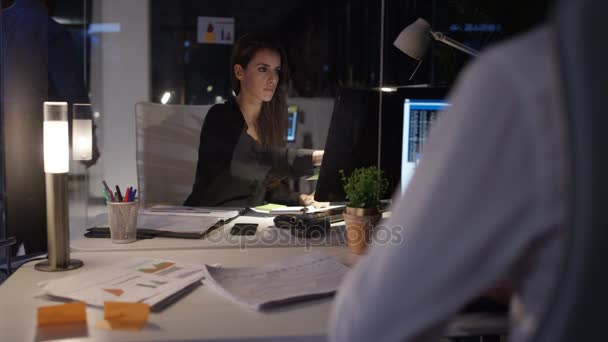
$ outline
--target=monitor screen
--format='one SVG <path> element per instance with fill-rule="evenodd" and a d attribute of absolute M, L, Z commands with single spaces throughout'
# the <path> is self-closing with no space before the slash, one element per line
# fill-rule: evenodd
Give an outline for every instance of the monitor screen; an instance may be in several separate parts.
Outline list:
<path fill-rule="evenodd" d="M 295 142 L 296 138 L 296 132 L 298 117 L 298 106 L 294 105 L 290 105 L 288 108 L 288 125 L 287 134 L 286 138 L 287 142 Z"/>
<path fill-rule="evenodd" d="M 341 179 L 340 170 L 343 170 L 346 176 L 350 175 L 355 168 L 378 165 L 378 100 L 379 94 L 377 90 L 369 89 L 341 88 L 338 92 L 335 102 L 325 147 L 325 151 L 315 192 L 315 200 L 320 201 L 341 202 L 346 201 Z"/>
<path fill-rule="evenodd" d="M 423 148 L 428 136 L 429 129 L 438 116 L 440 112 L 446 108 L 449 104 L 443 100 L 433 99 L 426 100 L 418 99 L 411 99 L 405 98 L 403 105 L 403 119 L 402 142 L 401 165 L 401 192 L 404 193 L 411 178 L 415 170 L 417 164 L 422 154 Z"/>

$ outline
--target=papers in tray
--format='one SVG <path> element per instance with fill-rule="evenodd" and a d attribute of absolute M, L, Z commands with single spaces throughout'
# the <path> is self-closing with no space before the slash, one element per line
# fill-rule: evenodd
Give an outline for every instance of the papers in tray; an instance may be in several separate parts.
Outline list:
<path fill-rule="evenodd" d="M 147 213 L 138 214 L 138 220 L 137 225 L 138 229 L 154 230 L 178 233 L 192 233 L 203 234 L 209 229 L 222 222 L 224 218 L 216 217 L 184 216 L 182 215 L 158 215 Z"/>
<path fill-rule="evenodd" d="M 199 212 L 176 212 L 168 210 L 164 211 L 152 211 L 148 209 L 139 210 L 137 226 L 138 233 L 151 236 L 196 239 L 200 239 L 213 230 L 224 225 L 239 216 L 239 211 L 233 210 L 223 210 L 211 211 L 207 208 L 205 213 Z M 105 237 L 109 237 L 109 230 L 107 220 L 107 214 L 101 214 L 92 220 L 94 223 L 94 227 L 86 229 L 90 232 L 88 236 L 95 234 Z"/>
<path fill-rule="evenodd" d="M 159 310 L 169 301 L 197 285 L 204 276 L 204 266 L 198 265 L 183 264 L 171 261 L 157 259 L 133 257 L 121 262 L 59 279 L 49 281 L 43 285 L 43 292 L 52 296 L 86 302 L 87 304 L 95 306 L 103 306 L 104 301 L 140 302 L 147 303 L 154 309 Z"/>
<path fill-rule="evenodd" d="M 243 268 L 219 268 L 205 265 L 207 273 L 205 284 L 216 290 L 224 296 L 237 303 L 245 305 L 254 310 L 261 310 L 292 302 L 328 296 L 335 292 L 342 280 L 348 269 L 345 265 L 341 264 L 334 258 L 322 252 L 312 252 L 305 255 L 294 257 L 275 263 L 259 267 Z"/>
<path fill-rule="evenodd" d="M 220 227 L 240 215 L 238 211 L 216 211 L 205 213 L 177 213 L 168 211 L 166 212 L 155 212 L 148 210 L 143 210 L 139 213 L 137 226 L 138 230 L 152 233 L 156 232 L 157 236 L 184 238 L 201 238 L 213 229 Z"/>

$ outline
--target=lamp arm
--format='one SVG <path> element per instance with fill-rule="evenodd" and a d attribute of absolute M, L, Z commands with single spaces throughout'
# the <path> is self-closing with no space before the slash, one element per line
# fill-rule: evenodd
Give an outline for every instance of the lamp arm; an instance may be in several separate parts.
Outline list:
<path fill-rule="evenodd" d="M 447 36 L 440 32 L 435 31 L 431 31 L 430 33 L 433 38 L 434 39 L 445 44 L 455 48 L 470 55 L 474 56 L 478 56 L 479 52 L 478 51 L 463 44 Z"/>

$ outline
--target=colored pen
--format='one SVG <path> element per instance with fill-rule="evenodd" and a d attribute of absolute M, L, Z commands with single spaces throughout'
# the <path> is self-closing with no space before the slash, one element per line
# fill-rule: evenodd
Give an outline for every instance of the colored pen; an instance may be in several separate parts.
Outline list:
<path fill-rule="evenodd" d="M 104 187 L 102 187 L 102 194 L 106 200 L 106 202 L 110 202 L 110 198 L 107 193 Z"/>
<path fill-rule="evenodd" d="M 135 200 L 135 196 L 137 191 L 137 189 L 133 189 L 131 196 L 131 201 L 134 201 Z"/>
<path fill-rule="evenodd" d="M 130 202 L 131 187 L 128 187 L 125 192 L 125 194 L 123 202 Z"/>
<path fill-rule="evenodd" d="M 120 189 L 118 185 L 116 185 L 116 193 L 115 193 L 117 201 L 122 203 L 123 199 Z"/>
<path fill-rule="evenodd" d="M 105 181 L 106 180 L 102 180 L 102 183 L 109 197 L 111 202 L 114 202 L 115 200 L 114 196 L 112 192 L 109 187 Z"/>

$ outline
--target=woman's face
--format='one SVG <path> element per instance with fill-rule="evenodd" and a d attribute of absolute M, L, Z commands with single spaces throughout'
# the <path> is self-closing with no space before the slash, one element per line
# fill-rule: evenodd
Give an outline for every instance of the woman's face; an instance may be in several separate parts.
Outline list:
<path fill-rule="evenodd" d="M 248 96 L 263 102 L 267 102 L 271 101 L 275 92 L 279 79 L 281 64 L 280 54 L 275 51 L 268 49 L 261 49 L 256 52 L 247 66 L 243 69 L 241 65 L 235 65 L 235 73 L 236 77 L 240 82 L 240 92 Z"/>

